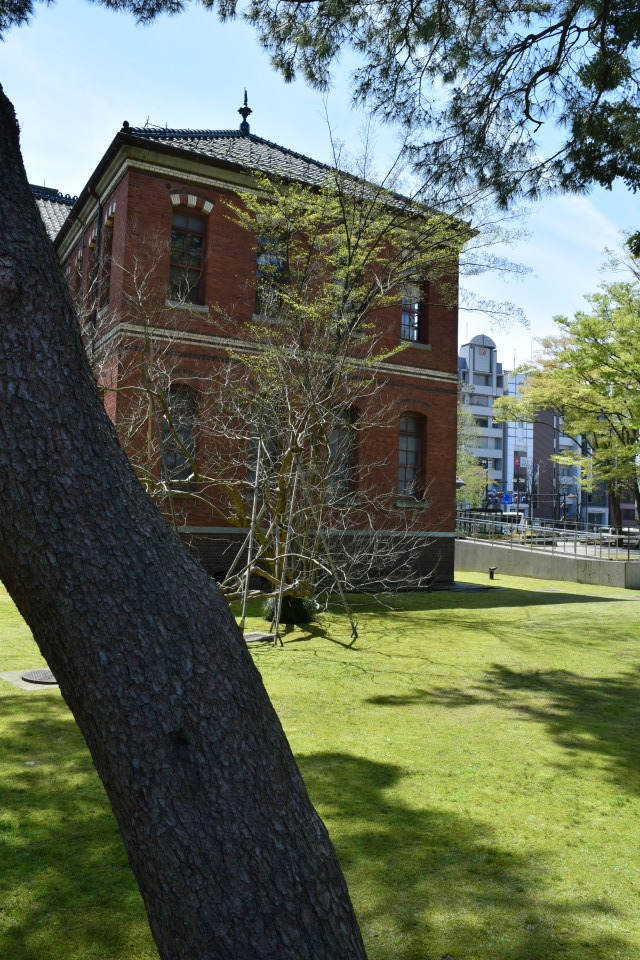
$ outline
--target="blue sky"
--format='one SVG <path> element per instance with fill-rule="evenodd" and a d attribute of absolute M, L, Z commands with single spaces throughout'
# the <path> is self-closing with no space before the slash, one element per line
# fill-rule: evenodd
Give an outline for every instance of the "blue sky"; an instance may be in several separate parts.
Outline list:
<path fill-rule="evenodd" d="M 29 179 L 77 195 L 124 119 L 137 126 L 147 121 L 176 128 L 235 129 L 245 86 L 254 112 L 250 119 L 252 132 L 315 158 L 330 162 L 331 148 L 325 119 L 325 100 L 301 81 L 286 85 L 270 67 L 267 55 L 259 48 L 251 28 L 239 22 L 221 25 L 213 15 L 196 6 L 173 18 L 163 17 L 149 27 L 136 27 L 131 17 L 75 0 L 64 0 L 51 6 L 40 5 L 31 25 L 9 32 L 0 48 L 0 80 L 19 117 L 23 155 Z M 605 276 L 599 272 L 604 247 L 618 244 L 621 230 L 640 229 L 640 205 L 632 193 L 618 186 L 610 192 L 597 188 L 586 196 L 557 196 L 534 205 L 527 222 L 528 238 L 502 253 L 529 266 L 533 272 L 524 279 L 504 280 L 489 273 L 471 284 L 484 299 L 509 300 L 523 308 L 531 323 L 528 330 L 514 323 L 495 329 L 482 314 L 460 313 L 460 342 L 479 333 L 488 333 L 496 342 L 506 367 L 529 358 L 532 338 L 553 331 L 553 314 L 569 314 L 583 305 L 583 294 L 594 291 Z M 335 137 L 357 154 L 366 117 L 349 106 L 348 56 L 338 69 L 326 106 Z M 377 135 L 379 169 L 384 173 L 395 155 L 394 131 L 382 128 Z"/>

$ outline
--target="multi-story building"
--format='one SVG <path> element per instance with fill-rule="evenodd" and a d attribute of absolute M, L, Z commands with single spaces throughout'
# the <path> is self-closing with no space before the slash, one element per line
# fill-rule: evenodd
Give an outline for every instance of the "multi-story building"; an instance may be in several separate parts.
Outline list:
<path fill-rule="evenodd" d="M 527 422 L 513 422 L 504 423 L 504 445 L 503 500 L 505 507 L 530 513 L 530 498 L 532 486 L 534 461 L 533 450 L 535 424 Z M 517 373 L 504 372 L 505 394 L 514 397 L 520 392 L 524 381 L 523 375 Z"/>
<path fill-rule="evenodd" d="M 240 130 L 179 130 L 122 126 L 76 200 L 39 187 L 33 190 L 73 294 L 78 298 L 92 289 L 86 330 L 99 330 L 99 344 L 90 338 L 89 350 L 102 350 L 100 374 L 108 413 L 117 426 L 127 414 L 127 400 L 118 387 L 126 385 L 131 357 L 160 348 L 171 357 L 171 389 L 183 412 L 184 448 L 209 443 L 197 426 L 203 405 L 201 389 L 218 365 L 250 342 L 262 253 L 258 243 L 228 215 L 228 202 L 241 202 L 242 191 L 255 191 L 254 170 L 277 174 L 283 179 L 318 187 L 326 184 L 327 166 L 252 134 L 244 117 Z M 413 529 L 420 545 L 420 571 L 436 570 L 437 580 L 452 580 L 455 514 L 455 450 L 457 379 L 457 307 L 439 296 L 434 283 L 417 290 L 398 289 L 397 301 L 383 307 L 373 318 L 382 348 L 405 348 L 377 365 L 376 373 L 384 395 L 387 423 L 374 423 L 357 436 L 356 471 L 378 463 L 379 482 L 396 491 L 398 507 L 414 516 Z M 203 505 L 191 502 L 181 511 L 180 532 L 211 574 L 220 574 L 247 532 L 232 528 Z M 130 309 L 133 279 L 154 248 L 154 295 L 162 308 L 153 321 L 136 319 Z M 232 453 L 239 465 L 250 463 L 250 449 L 246 446 Z M 494 444 L 492 469 L 500 470 L 500 445 Z M 216 319 L 223 314 L 232 318 L 233 331 Z M 375 518 L 376 530 L 384 532 L 385 517 Z M 485 369 L 479 354 L 476 377 Z M 173 475 L 181 471 L 177 456 Z M 186 294 L 179 303 L 178 286 Z M 483 383 L 478 394 L 487 395 Z"/>
<path fill-rule="evenodd" d="M 602 489 L 587 493 L 580 486 L 580 469 L 577 465 L 557 463 L 553 458 L 564 453 L 581 452 L 581 439 L 568 437 L 563 431 L 561 418 L 552 411 L 540 411 L 535 422 L 518 422 L 496 423 L 493 418 L 493 405 L 496 399 L 504 395 L 517 396 L 526 381 L 522 374 L 503 370 L 494 341 L 486 335 L 479 335 L 461 347 L 458 362 L 459 377 L 465 402 L 469 403 L 479 432 L 478 442 L 470 451 L 488 470 L 487 505 L 525 512 L 530 517 L 558 522 L 581 521 L 596 525 L 606 524 L 608 515 L 606 497 Z"/>
<path fill-rule="evenodd" d="M 486 335 L 478 335 L 461 347 L 458 359 L 458 375 L 463 387 L 464 400 L 470 405 L 479 434 L 477 444 L 469 451 L 487 468 L 490 487 L 503 488 L 504 478 L 504 429 L 502 423 L 493 424 L 493 404 L 496 399 L 504 394 L 504 376 L 502 365 L 497 358 L 497 350 L 494 341 Z"/>

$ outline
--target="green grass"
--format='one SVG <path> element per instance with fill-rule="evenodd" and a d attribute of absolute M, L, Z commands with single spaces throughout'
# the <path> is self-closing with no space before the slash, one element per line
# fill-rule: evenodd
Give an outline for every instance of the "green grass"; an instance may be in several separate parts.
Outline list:
<path fill-rule="evenodd" d="M 357 607 L 361 637 L 350 650 L 347 625 L 339 613 L 328 613 L 305 629 L 289 628 L 283 649 L 260 647 L 254 655 L 288 734 L 310 792 L 338 849 L 372 960 L 638 960 L 640 956 L 638 848 L 640 834 L 640 605 L 635 592 L 571 584 L 498 577 L 487 592 L 404 595 L 393 599 L 394 611 L 363 602 Z M 57 692 L 26 694 L 0 681 L 0 955 L 17 960 L 145 960 L 156 957 L 115 828 L 79 734 Z M 41 663 L 27 631 L 7 601 L 0 603 L 0 673 Z M 247 629 L 265 629 L 256 605 Z M 465 580 L 486 584 L 486 575 L 465 574 Z"/>

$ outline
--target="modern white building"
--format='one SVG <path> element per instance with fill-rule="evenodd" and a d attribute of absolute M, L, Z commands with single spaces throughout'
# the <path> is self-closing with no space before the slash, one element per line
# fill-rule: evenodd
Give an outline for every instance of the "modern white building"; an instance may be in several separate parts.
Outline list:
<path fill-rule="evenodd" d="M 530 516 L 555 522 L 572 521 L 587 521 L 591 524 L 606 524 L 608 515 L 606 497 L 602 491 L 587 493 L 580 489 L 578 465 L 558 464 L 551 458 L 556 455 L 580 450 L 580 438 L 571 438 L 563 433 L 561 418 L 551 411 L 541 411 L 533 423 L 494 423 L 493 404 L 497 398 L 506 394 L 516 396 L 524 385 L 525 377 L 521 374 L 504 370 L 498 359 L 495 342 L 487 335 L 477 335 L 459 349 L 458 370 L 464 401 L 470 405 L 479 433 L 477 444 L 468 450 L 488 469 L 487 505 L 508 510 L 521 510 Z"/>
<path fill-rule="evenodd" d="M 497 349 L 493 340 L 485 335 L 478 335 L 461 347 L 458 360 L 459 379 L 463 386 L 464 400 L 470 405 L 479 433 L 477 446 L 470 448 L 470 452 L 487 467 L 490 482 L 498 490 L 502 488 L 504 477 L 504 424 L 493 424 L 493 406 L 495 399 L 504 394 L 504 375 L 501 364 L 497 359 Z"/>
<path fill-rule="evenodd" d="M 522 509 L 529 513 L 530 497 L 534 479 L 534 436 L 535 424 L 528 422 L 514 422 L 505 423 L 504 450 L 503 491 L 506 508 Z M 504 392 L 510 396 L 517 396 L 525 381 L 524 375 L 517 373 L 505 372 L 504 376 L 505 388 Z"/>

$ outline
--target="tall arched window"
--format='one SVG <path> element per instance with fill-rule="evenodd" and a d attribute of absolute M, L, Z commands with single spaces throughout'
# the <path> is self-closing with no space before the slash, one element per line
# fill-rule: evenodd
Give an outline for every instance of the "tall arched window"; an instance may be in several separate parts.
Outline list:
<path fill-rule="evenodd" d="M 256 314 L 271 317 L 276 317 L 280 311 L 282 300 L 282 292 L 286 276 L 286 246 L 284 238 L 259 233 L 257 240 L 256 273 Z"/>
<path fill-rule="evenodd" d="M 338 497 L 347 496 L 353 492 L 355 485 L 356 451 L 355 418 L 355 410 L 343 411 L 337 415 L 329 434 L 329 455 L 328 472 L 329 488 L 334 495 Z"/>
<path fill-rule="evenodd" d="M 203 217 L 193 212 L 177 211 L 173 213 L 171 241 L 169 297 L 173 300 L 198 304 L 203 303 L 202 279 L 203 267 L 205 221 Z"/>
<path fill-rule="evenodd" d="M 167 403 L 169 410 L 169 418 L 165 413 L 162 420 L 162 470 L 164 479 L 174 481 L 187 480 L 193 475 L 193 465 L 191 461 L 195 454 L 195 434 L 198 410 L 198 400 L 196 391 L 185 385 L 177 384 L 170 387 L 167 396 Z"/>
<path fill-rule="evenodd" d="M 406 414 L 400 418 L 399 443 L 398 489 L 398 496 L 421 499 L 424 493 L 423 470 L 423 449 L 424 435 L 423 418 L 418 415 Z"/>

